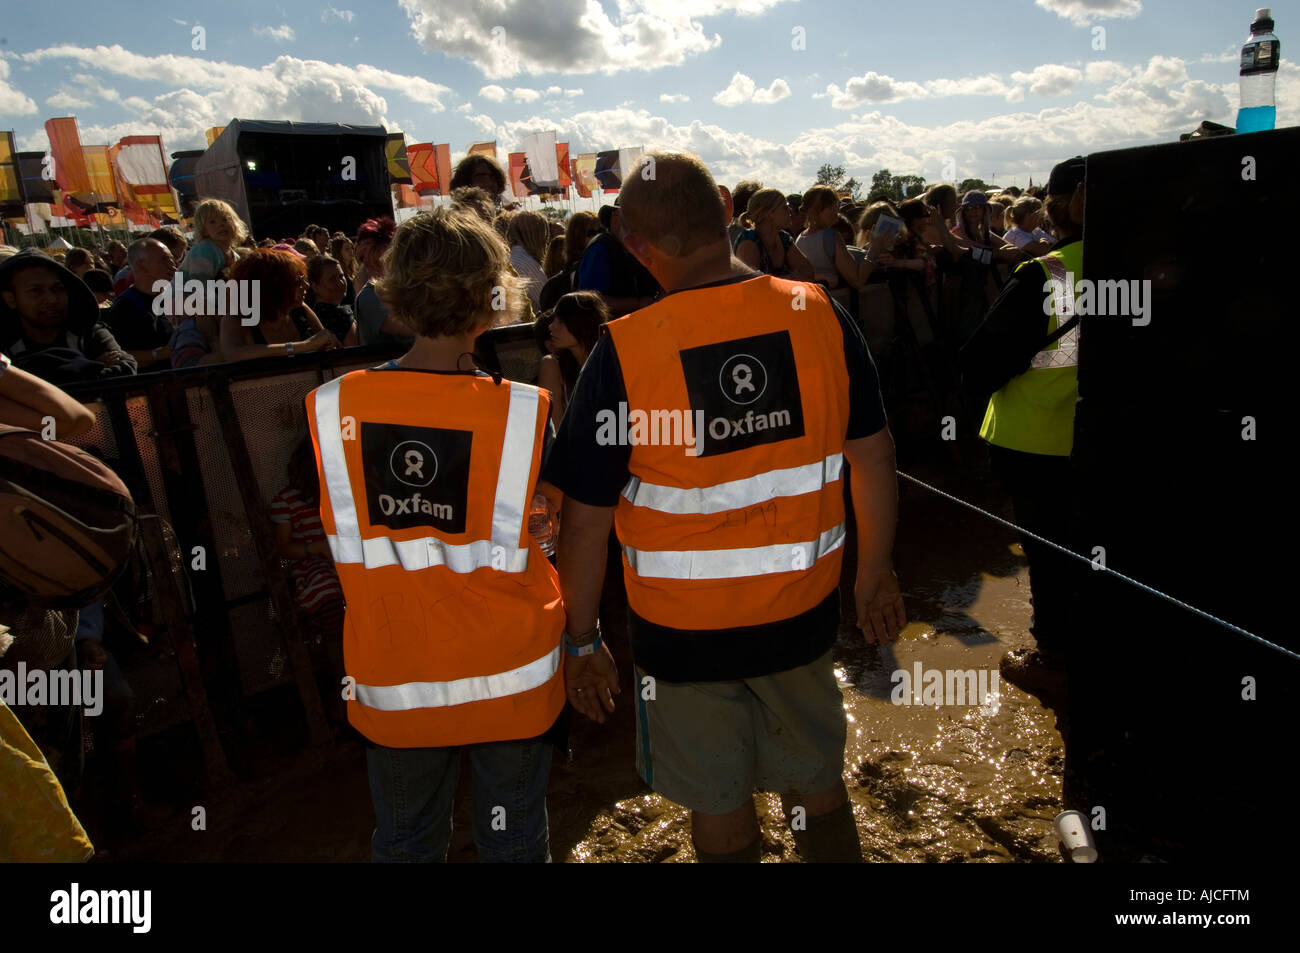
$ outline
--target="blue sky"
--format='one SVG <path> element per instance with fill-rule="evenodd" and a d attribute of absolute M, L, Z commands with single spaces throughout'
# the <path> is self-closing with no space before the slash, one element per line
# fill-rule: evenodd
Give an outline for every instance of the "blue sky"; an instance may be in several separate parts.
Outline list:
<path fill-rule="evenodd" d="M 1232 124 L 1237 104 L 1236 56 L 1256 6 L 1217 0 L 1005 0 L 983 4 L 942 0 L 891 3 L 794 0 L 410 0 L 142 5 L 167 15 L 125 15 L 123 5 L 70 0 L 55 31 L 42 4 L 11 5 L 0 25 L 0 128 L 14 128 L 21 149 L 45 148 L 44 119 L 75 114 L 86 144 L 115 141 L 123 135 L 161 133 L 168 150 L 202 147 L 203 130 L 233 117 L 381 123 L 415 141 L 450 142 L 455 157 L 472 141 L 496 138 L 501 152 L 516 151 L 528 132 L 555 129 L 574 153 L 629 146 L 685 148 L 700 154 L 724 184 L 749 176 L 788 190 L 806 188 L 823 162 L 839 164 L 863 181 L 881 167 L 937 179 L 996 176 L 1004 184 L 1042 178 L 1054 162 L 1076 153 L 1173 139 L 1205 118 Z M 1286 62 L 1278 80 L 1279 125 L 1300 123 L 1300 70 Z M 1289 35 L 1300 36 L 1300 7 L 1274 8 L 1285 59 Z M 206 49 L 195 50 L 194 26 L 202 26 Z"/>

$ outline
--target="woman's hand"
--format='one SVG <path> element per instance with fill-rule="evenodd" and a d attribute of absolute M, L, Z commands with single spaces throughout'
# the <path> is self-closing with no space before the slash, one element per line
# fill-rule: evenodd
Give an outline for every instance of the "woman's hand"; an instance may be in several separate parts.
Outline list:
<path fill-rule="evenodd" d="M 304 352 L 313 352 L 319 350 L 332 350 L 340 346 L 336 337 L 329 330 L 321 329 L 306 340 L 295 345 L 295 349 Z"/>

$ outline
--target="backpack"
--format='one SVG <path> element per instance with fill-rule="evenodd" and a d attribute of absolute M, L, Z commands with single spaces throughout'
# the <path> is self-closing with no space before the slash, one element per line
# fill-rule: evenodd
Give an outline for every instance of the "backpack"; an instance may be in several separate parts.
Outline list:
<path fill-rule="evenodd" d="M 38 432 L 0 425 L 0 582 L 18 592 L 31 605 L 48 608 L 80 608 L 104 596 L 132 558 L 138 528 L 134 501 L 122 481 L 107 465 L 85 451 L 65 443 L 42 439 Z"/>

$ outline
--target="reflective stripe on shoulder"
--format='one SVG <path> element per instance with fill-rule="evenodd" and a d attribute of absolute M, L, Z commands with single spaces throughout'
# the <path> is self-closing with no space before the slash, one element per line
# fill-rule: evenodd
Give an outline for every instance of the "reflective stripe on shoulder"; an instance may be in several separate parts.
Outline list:
<path fill-rule="evenodd" d="M 508 415 L 499 463 L 498 480 L 494 504 L 492 538 L 496 544 L 513 549 L 518 546 L 524 527 L 524 519 L 531 506 L 528 483 L 535 446 L 539 393 L 536 387 L 511 381 Z"/>
<path fill-rule="evenodd" d="M 1049 274 L 1057 328 L 1075 314 L 1075 297 L 1073 283 L 1075 276 L 1067 270 L 1060 258 L 1049 254 L 1038 259 Z M 1079 327 L 1077 324 L 1046 348 L 1036 353 L 1031 361 L 1030 369 L 1046 369 L 1075 366 L 1078 362 Z"/>
<path fill-rule="evenodd" d="M 623 496 L 636 506 L 676 515 L 698 515 L 718 513 L 760 504 L 779 497 L 798 496 L 818 491 L 841 478 L 843 466 L 843 453 L 835 453 L 818 462 L 801 466 L 768 471 L 751 477 L 700 488 L 682 488 L 646 483 L 634 475 L 623 491 Z"/>
<path fill-rule="evenodd" d="M 367 707 L 385 711 L 397 711 L 455 706 L 505 697 L 529 691 L 545 684 L 559 671 L 561 649 L 557 646 L 554 650 L 530 663 L 507 672 L 485 676 L 477 676 L 442 682 L 412 682 L 388 686 L 356 685 L 356 700 Z"/>
<path fill-rule="evenodd" d="M 645 578 L 663 578 L 693 580 L 748 577 L 812 569 L 816 561 L 843 546 L 846 525 L 842 523 L 822 533 L 816 540 L 799 543 L 786 543 L 741 549 L 694 551 L 641 551 L 625 546 L 623 550 L 633 574 Z"/>
<path fill-rule="evenodd" d="M 340 396 L 343 377 L 336 377 L 315 390 L 315 409 L 319 444 L 325 486 L 337 534 L 347 537 L 359 537 L 360 531 L 347 470 L 341 429 Z"/>

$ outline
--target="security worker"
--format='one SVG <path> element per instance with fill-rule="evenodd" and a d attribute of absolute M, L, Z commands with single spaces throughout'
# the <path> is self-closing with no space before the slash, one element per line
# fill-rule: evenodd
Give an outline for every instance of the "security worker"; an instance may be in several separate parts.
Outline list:
<path fill-rule="evenodd" d="M 1075 282 L 1082 277 L 1082 238 L 1085 160 L 1080 156 L 1056 165 L 1048 181 L 1046 207 L 1058 240 L 1047 253 L 1018 267 L 967 347 L 968 365 L 976 354 L 1033 354 L 1027 368 L 999 384 L 989 400 L 980 433 L 990 446 L 991 462 L 1011 498 L 1018 523 L 1029 531 L 1070 547 L 1074 498 L 1069 457 L 1072 449 L 1077 382 L 1079 328 L 1073 314 Z M 1033 615 L 1030 628 L 1037 644 L 1036 650 L 1009 653 L 1002 661 L 1002 673 L 1008 680 L 1061 709 L 1067 692 L 1066 670 L 1071 628 L 1078 607 L 1073 585 L 1078 569 L 1069 558 L 1027 536 L 1021 540 L 1028 563 Z"/>
<path fill-rule="evenodd" d="M 385 257 L 386 274 L 377 287 L 388 308 L 419 336 L 408 354 L 381 367 L 338 377 L 308 395 L 307 413 L 320 468 L 322 521 L 347 601 L 344 647 L 349 722 L 370 741 L 368 764 L 377 822 L 372 851 L 375 860 L 445 860 L 462 746 L 469 746 L 475 789 L 474 830 L 481 860 L 549 860 L 545 796 L 550 760 L 549 745 L 541 740 L 564 706 L 560 642 L 564 621 L 556 575 L 526 526 L 550 425 L 546 392 L 468 368 L 477 335 L 520 306 L 520 282 L 510 275 L 508 249 L 492 229 L 472 214 L 440 208 L 401 225 Z"/>
<path fill-rule="evenodd" d="M 634 661 L 640 774 L 658 793 L 691 809 L 695 850 L 700 861 L 759 861 L 761 841 L 752 795 L 756 788 L 781 792 L 799 850 L 806 860 L 861 861 L 861 849 L 842 776 L 846 723 L 830 652 L 839 626 L 839 580 L 846 533 L 843 480 L 849 479 L 858 530 L 857 621 L 873 643 L 894 639 L 906 620 L 891 558 L 897 499 L 893 451 L 874 367 L 858 327 L 816 284 L 784 281 L 753 272 L 730 253 L 720 192 L 702 162 L 687 153 L 654 152 L 629 174 L 621 190 L 621 240 L 667 291 L 663 299 L 609 325 L 585 364 L 544 476 L 566 494 L 558 553 L 571 657 L 565 661 L 569 700 L 580 711 L 602 723 L 613 708 L 618 676 L 595 619 L 611 522 L 622 546 Z"/>

